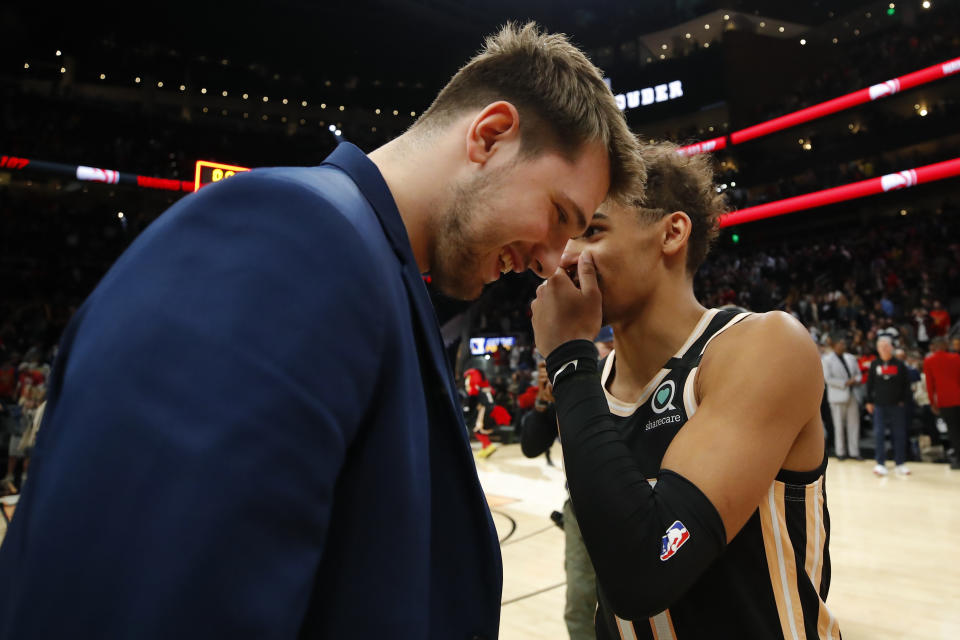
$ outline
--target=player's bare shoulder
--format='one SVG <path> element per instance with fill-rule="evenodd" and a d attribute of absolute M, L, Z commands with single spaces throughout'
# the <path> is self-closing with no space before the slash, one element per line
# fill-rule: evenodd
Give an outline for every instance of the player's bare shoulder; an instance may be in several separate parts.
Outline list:
<path fill-rule="evenodd" d="M 710 352 L 712 347 L 717 350 L 738 349 L 770 349 L 778 351 L 788 351 L 792 357 L 803 358 L 812 358 L 819 364 L 818 351 L 806 328 L 792 315 L 779 311 L 750 314 L 720 335 L 709 345 L 705 354 Z"/>
<path fill-rule="evenodd" d="M 729 376 L 747 376 L 754 381 L 770 376 L 799 392 L 808 388 L 812 396 L 822 392 L 823 383 L 819 352 L 805 327 L 795 317 L 780 311 L 751 314 L 716 337 L 707 347 L 701 364 L 702 372 L 698 379 L 698 392 L 707 392 L 713 383 L 720 383 Z"/>

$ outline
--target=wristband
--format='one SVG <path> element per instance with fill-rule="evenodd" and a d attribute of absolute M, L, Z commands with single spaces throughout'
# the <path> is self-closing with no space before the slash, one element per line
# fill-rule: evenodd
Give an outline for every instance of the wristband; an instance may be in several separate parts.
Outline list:
<path fill-rule="evenodd" d="M 554 349 L 546 358 L 546 364 L 549 378 L 555 389 L 560 381 L 577 372 L 594 373 L 598 371 L 598 352 L 592 341 L 580 339 L 567 342 Z"/>

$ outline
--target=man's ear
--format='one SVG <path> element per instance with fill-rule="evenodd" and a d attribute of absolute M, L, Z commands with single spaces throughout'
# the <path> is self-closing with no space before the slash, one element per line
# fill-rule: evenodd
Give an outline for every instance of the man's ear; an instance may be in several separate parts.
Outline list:
<path fill-rule="evenodd" d="M 666 216 L 662 222 L 663 226 L 663 251 L 666 255 L 673 256 L 677 254 L 688 245 L 689 238 L 692 230 L 692 222 L 687 214 L 682 211 L 677 211 Z"/>
<path fill-rule="evenodd" d="M 468 126 L 466 142 L 467 148 L 467 155 L 470 161 L 480 164 L 484 164 L 509 143 L 518 143 L 520 138 L 520 120 L 518 111 L 514 105 L 505 101 L 498 101 L 488 105 L 482 109 Z"/>

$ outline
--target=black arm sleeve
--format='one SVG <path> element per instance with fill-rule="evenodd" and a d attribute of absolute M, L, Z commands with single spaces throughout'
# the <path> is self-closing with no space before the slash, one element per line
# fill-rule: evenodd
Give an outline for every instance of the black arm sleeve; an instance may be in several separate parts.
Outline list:
<path fill-rule="evenodd" d="M 660 472 L 656 486 L 652 487 L 611 419 L 598 372 L 596 348 L 588 341 L 572 341 L 558 347 L 546 360 L 554 386 L 559 428 L 571 498 L 585 542 L 601 587 L 615 614 L 622 618 L 636 621 L 656 614 L 674 604 L 725 549 L 726 533 L 717 509 L 695 485 L 668 469 Z"/>
<path fill-rule="evenodd" d="M 551 402 L 545 411 L 539 412 L 534 409 L 529 410 L 521 420 L 521 448 L 524 455 L 529 458 L 534 458 L 544 453 L 550 448 L 558 434 L 555 407 Z"/>

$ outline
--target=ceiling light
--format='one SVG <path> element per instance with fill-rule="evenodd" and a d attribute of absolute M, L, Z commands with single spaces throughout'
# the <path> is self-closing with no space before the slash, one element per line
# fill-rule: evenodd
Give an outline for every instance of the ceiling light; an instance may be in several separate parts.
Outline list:
<path fill-rule="evenodd" d="M 685 38 L 689 39 L 691 38 L 691 34 L 690 33 L 686 33 L 685 36 Z"/>
<path fill-rule="evenodd" d="M 668 46 L 667 44 L 662 44 L 661 49 L 663 50 L 667 50 Z"/>
<path fill-rule="evenodd" d="M 135 83 L 139 84 L 141 82 L 141 78 L 139 77 L 135 77 Z"/>
<path fill-rule="evenodd" d="M 785 30 L 783 26 L 780 26 L 778 30 L 781 33 L 783 33 Z"/>
<path fill-rule="evenodd" d="M 801 39 L 800 42 L 801 45 L 805 45 L 806 44 L 806 40 L 805 39 Z"/>
<path fill-rule="evenodd" d="M 99 77 L 101 81 L 106 79 L 106 75 L 102 73 L 101 73 Z"/>
<path fill-rule="evenodd" d="M 921 108 L 920 112 L 919 110 L 919 114 L 921 117 L 925 117 L 928 113 L 927 109 L 925 108 Z"/>
<path fill-rule="evenodd" d="M 288 103 L 288 99 L 284 98 L 283 100 L 282 98 L 282 104 L 287 105 Z"/>
<path fill-rule="evenodd" d="M 186 88 L 185 85 L 181 84 L 179 87 L 180 92 L 181 91 L 185 91 Z"/>
<path fill-rule="evenodd" d="M 157 87 L 159 88 L 163 88 L 163 83 L 164 82 L 160 81 L 157 83 Z"/>
<path fill-rule="evenodd" d="M 226 90 L 222 91 L 222 97 L 226 97 L 228 96 L 228 92 Z"/>
<path fill-rule="evenodd" d="M 345 110 L 345 109 L 344 105 L 341 105 L 340 104 L 339 109 L 341 112 Z"/>
<path fill-rule="evenodd" d="M 24 69 L 29 69 L 29 63 L 25 63 L 24 65 Z"/>
<path fill-rule="evenodd" d="M 56 56 L 59 57 L 63 54 L 62 53 L 60 50 L 56 50 Z"/>
<path fill-rule="evenodd" d="M 206 88 L 202 88 L 201 91 L 202 94 L 206 94 L 207 93 L 207 89 Z"/>
<path fill-rule="evenodd" d="M 301 104 L 302 107 L 307 107 L 308 105 L 307 101 L 302 101 Z"/>
<path fill-rule="evenodd" d="M 704 27 L 704 29 L 708 30 L 710 29 L 710 25 L 709 24 L 705 24 Z"/>

